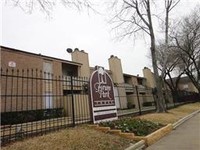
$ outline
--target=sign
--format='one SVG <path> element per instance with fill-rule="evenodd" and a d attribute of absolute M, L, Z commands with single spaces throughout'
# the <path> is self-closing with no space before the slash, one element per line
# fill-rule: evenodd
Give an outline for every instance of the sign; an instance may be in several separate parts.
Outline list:
<path fill-rule="evenodd" d="M 16 66 L 16 62 L 12 61 L 9 61 L 8 64 L 9 67 L 15 68 Z"/>
<path fill-rule="evenodd" d="M 112 80 L 108 73 L 101 67 L 98 67 L 92 74 L 90 78 L 90 92 L 92 108 L 93 120 L 94 123 L 100 123 L 98 122 L 105 121 L 114 120 L 118 118 L 117 115 L 117 111 L 115 103 L 114 90 L 114 88 Z"/>

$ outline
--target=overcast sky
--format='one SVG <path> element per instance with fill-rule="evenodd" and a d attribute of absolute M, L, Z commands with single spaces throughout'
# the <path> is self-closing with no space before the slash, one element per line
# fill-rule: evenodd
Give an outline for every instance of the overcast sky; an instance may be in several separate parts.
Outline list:
<path fill-rule="evenodd" d="M 0 0 L 1 10 L 1 16 L 0 43 L 1 45 L 26 51 L 64 59 L 71 60 L 71 56 L 66 51 L 67 48 L 78 48 L 81 50 L 85 50 L 89 55 L 89 62 L 92 67 L 96 65 L 102 66 L 108 69 L 108 58 L 112 55 L 118 56 L 121 60 L 123 69 L 123 72 L 130 74 L 143 76 L 142 73 L 142 69 L 146 66 L 151 68 L 151 60 L 147 57 L 149 53 L 149 46 L 148 39 L 141 38 L 136 40 L 130 39 L 126 39 L 122 41 L 118 41 L 114 40 L 114 32 L 111 32 L 112 26 L 105 21 L 110 17 L 105 14 L 100 15 L 90 12 L 88 16 L 88 11 L 80 12 L 73 9 L 66 8 L 60 5 L 56 6 L 51 14 L 51 17 L 46 17 L 41 11 L 33 11 L 31 15 L 24 12 L 18 7 L 14 7 L 1 1 Z M 173 10 L 172 15 L 173 18 L 179 17 L 185 15 L 191 11 L 200 1 L 198 0 L 181 0 L 180 4 Z"/>

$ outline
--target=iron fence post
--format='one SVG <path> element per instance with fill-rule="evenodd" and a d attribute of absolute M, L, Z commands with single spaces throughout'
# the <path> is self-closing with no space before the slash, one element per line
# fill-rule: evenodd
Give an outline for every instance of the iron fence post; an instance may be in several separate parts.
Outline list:
<path fill-rule="evenodd" d="M 136 85 L 136 91 L 138 104 L 139 110 L 139 115 L 141 115 L 142 114 L 141 109 L 139 97 L 138 91 L 138 87 Z"/>
<path fill-rule="evenodd" d="M 70 77 L 71 81 L 71 89 L 72 103 L 72 126 L 75 127 L 75 116 L 74 103 L 74 99 L 73 86 L 73 76 L 70 76 L 71 78 Z"/>

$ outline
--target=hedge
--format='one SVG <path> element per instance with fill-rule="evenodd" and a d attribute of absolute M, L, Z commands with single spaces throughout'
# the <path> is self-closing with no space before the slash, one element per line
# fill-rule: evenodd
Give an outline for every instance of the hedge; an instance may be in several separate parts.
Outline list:
<path fill-rule="evenodd" d="M 52 108 L 54 109 L 49 109 L 31 110 L 24 111 L 6 112 L 2 112 L 1 115 L 1 125 L 17 124 L 22 123 L 36 121 L 47 119 L 55 118 L 59 117 L 63 117 L 64 113 L 63 114 L 64 109 L 62 108 Z"/>

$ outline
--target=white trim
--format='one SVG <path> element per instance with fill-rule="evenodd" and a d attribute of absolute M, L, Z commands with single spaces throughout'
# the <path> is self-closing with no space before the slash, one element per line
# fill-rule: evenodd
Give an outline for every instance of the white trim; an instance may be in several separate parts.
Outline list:
<path fill-rule="evenodd" d="M 96 123 L 111 121 L 119 119 L 117 118 L 119 117 L 114 117 L 112 118 L 104 119 L 96 121 L 93 122 Z"/>
<path fill-rule="evenodd" d="M 93 107 L 93 111 L 97 111 L 104 110 L 116 109 L 116 106 L 107 106 L 105 107 Z"/>
<path fill-rule="evenodd" d="M 109 110 L 111 111 L 106 111 L 98 112 L 94 112 L 94 114 L 95 116 L 108 114 L 117 113 L 117 110 Z"/>

